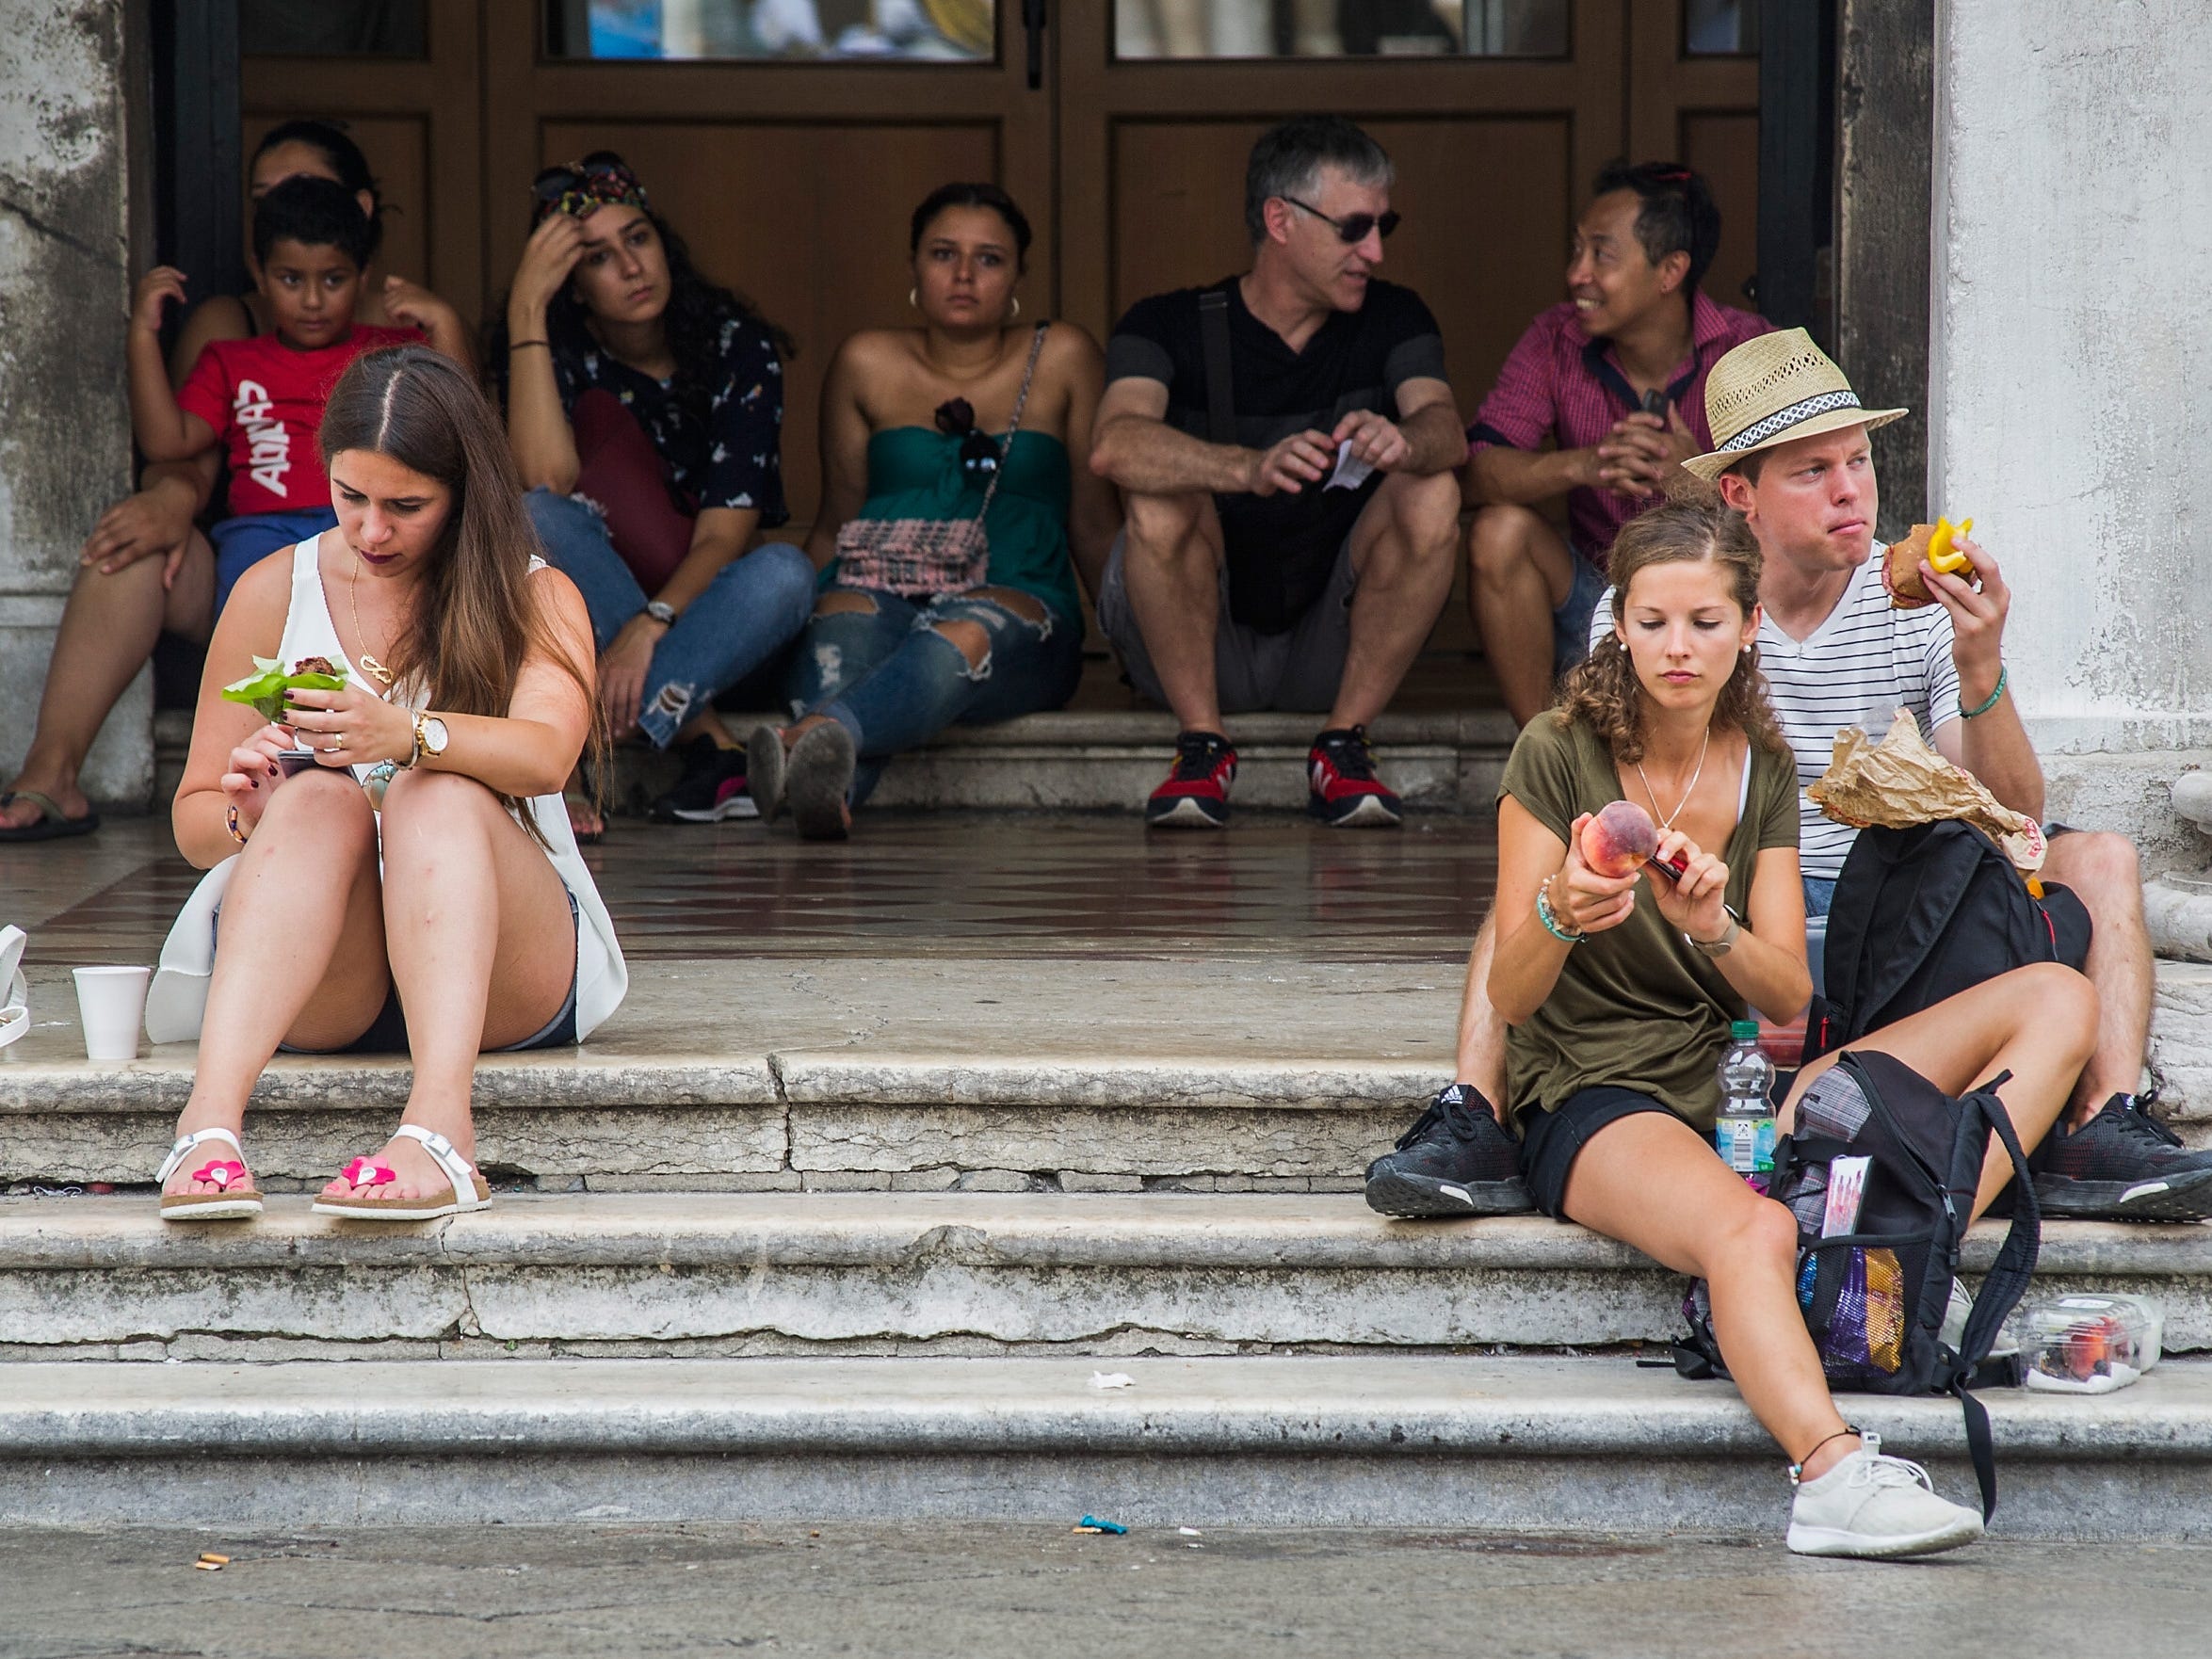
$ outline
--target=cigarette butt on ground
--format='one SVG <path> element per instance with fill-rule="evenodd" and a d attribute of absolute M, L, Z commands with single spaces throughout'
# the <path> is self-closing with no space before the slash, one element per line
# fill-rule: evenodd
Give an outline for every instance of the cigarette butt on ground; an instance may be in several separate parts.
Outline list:
<path fill-rule="evenodd" d="M 232 1557 L 227 1555 L 211 1552 L 203 1552 L 198 1558 L 199 1563 L 209 1564 L 219 1567 L 230 1564 Z"/>
<path fill-rule="evenodd" d="M 218 1571 L 222 1570 L 223 1563 L 216 1561 L 201 1560 L 194 1563 L 195 1570 L 208 1571 Z"/>

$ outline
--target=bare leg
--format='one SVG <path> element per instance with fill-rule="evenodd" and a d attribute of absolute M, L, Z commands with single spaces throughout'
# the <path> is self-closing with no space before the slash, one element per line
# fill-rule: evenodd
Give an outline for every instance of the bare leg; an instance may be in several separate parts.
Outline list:
<path fill-rule="evenodd" d="M 1708 1280 L 1715 1335 L 1744 1400 L 1784 1452 L 1812 1479 L 1858 1448 L 1855 1438 L 1840 1435 L 1847 1425 L 1834 1405 L 1795 1297 L 1797 1223 L 1786 1207 L 1756 1194 L 1720 1161 L 1692 1127 L 1671 1114 L 1645 1113 L 1619 1120 L 1598 1132 L 1575 1160 L 1567 1180 L 1563 1208 L 1574 1221 L 1630 1245 L 1668 1268 Z"/>
<path fill-rule="evenodd" d="M 483 785 L 460 774 L 415 772 L 396 777 L 386 793 L 383 814 L 384 929 L 392 974 L 406 1011 L 414 1078 L 403 1120 L 444 1135 L 472 1162 L 471 1082 L 478 1053 L 526 1039 L 544 1027 L 564 1002 L 574 974 L 574 931 L 563 885 L 547 857 Z M 395 1138 L 374 1157 L 399 1177 L 374 1196 L 404 1199 L 444 1195 L 450 1184 L 423 1147 L 411 1140 Z M 372 1196 L 372 1190 L 334 1179 L 323 1192 L 331 1198 Z"/>
<path fill-rule="evenodd" d="M 1182 730 L 1222 734 L 1215 656 L 1219 604 L 1219 568 L 1223 554 L 1220 527 L 1210 497 L 1196 492 L 1172 495 L 1130 494 L 1126 499 L 1123 576 L 1131 606 L 1158 680 Z"/>
<path fill-rule="evenodd" d="M 1507 1028 L 1488 998 L 1487 984 L 1495 944 L 1494 913 L 1485 918 L 1471 951 L 1463 992 L 1458 1033 L 1455 1081 L 1474 1085 L 1494 1107 L 1502 1105 L 1506 1084 L 1505 1055 Z"/>
<path fill-rule="evenodd" d="M 369 1028 L 388 991 L 373 819 L 365 796 L 347 773 L 309 772 L 281 782 L 238 860 L 221 909 L 218 946 L 202 1029 L 192 1091 L 177 1123 L 178 1136 L 210 1125 L 238 1131 L 250 1089 L 283 1039 L 306 1048 L 340 1047 Z M 218 1190 L 210 1184 L 190 1183 L 181 1168 L 165 1189 L 173 1193 Z"/>
<path fill-rule="evenodd" d="M 1451 588 L 1461 489 L 1454 473 L 1424 476 L 1397 474 L 1388 476 L 1364 510 L 1352 532 L 1351 556 L 1357 576 L 1349 620 L 1349 646 L 1329 723 L 1334 729 L 1367 725 L 1384 710 L 1429 636 Z"/>
<path fill-rule="evenodd" d="M 2086 978 L 2062 965 L 2045 963 L 2016 969 L 1869 1035 L 1847 1047 L 1884 1053 L 1903 1062 L 1948 1094 L 1961 1095 L 2007 1069 L 2014 1074 L 1999 1091 L 2024 1150 L 2032 1149 L 2048 1134 L 2074 1089 L 2075 1081 L 2098 1037 L 2098 993 Z M 1984 1213 L 2013 1174 L 2005 1148 L 1993 1141 L 1976 1200 L 1975 1216 Z M 1800 1071 L 1777 1126 L 1786 1132 L 1807 1087 L 1841 1056 L 1824 1056 Z"/>
<path fill-rule="evenodd" d="M 105 575 L 95 566 L 81 568 L 57 629 L 33 738 L 12 786 L 46 794 L 70 816 L 81 816 L 89 807 L 77 783 L 81 767 L 108 714 L 151 654 L 162 628 L 204 640 L 212 621 L 214 566 L 212 553 L 203 538 L 194 530 L 172 588 L 162 588 L 163 557 L 153 555 Z M 38 806 L 25 800 L 0 810 L 0 825 L 18 828 L 38 818 Z"/>
<path fill-rule="evenodd" d="M 1488 661 L 1499 682 L 1510 714 L 1524 726 L 1552 702 L 1554 681 L 1552 613 L 1572 592 L 1574 554 L 1542 517 L 1526 507 L 1502 505 L 1480 507 L 1467 534 L 1470 564 L 1469 607 Z"/>
<path fill-rule="evenodd" d="M 2076 832 L 2057 837 L 2050 843 L 2042 875 L 2074 890 L 2090 912 L 2095 927 L 2084 971 L 2100 996 L 2100 1019 L 2096 1045 L 2084 1069 L 2065 1117 L 2072 1127 L 2087 1121 L 2114 1092 L 2133 1093 L 2140 1086 L 2155 991 L 2154 956 L 2144 925 L 2139 856 L 2133 844 L 2119 834 Z"/>

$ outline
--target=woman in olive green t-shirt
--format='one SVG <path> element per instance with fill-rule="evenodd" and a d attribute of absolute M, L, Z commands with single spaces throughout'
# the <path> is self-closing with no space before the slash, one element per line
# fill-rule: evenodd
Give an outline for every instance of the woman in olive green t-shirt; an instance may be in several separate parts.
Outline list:
<path fill-rule="evenodd" d="M 1794 1295 L 1798 1224 L 1788 1209 L 1759 1195 L 1720 1160 L 1708 1140 L 1729 1022 L 1751 1008 L 1785 1023 L 1809 1002 L 1793 763 L 1773 721 L 1757 667 L 1759 546 L 1744 519 L 1715 503 L 1675 503 L 1631 521 L 1611 550 L 1615 630 L 1567 680 L 1558 707 L 1521 733 L 1500 790 L 1495 954 L 1487 991 L 1509 1026 L 1507 1116 L 1522 1125 L 1519 1168 L 1540 1209 L 1630 1244 L 1668 1267 L 1709 1280 L 1715 1334 L 1745 1400 L 1792 1458 L 1800 1511 L 1850 1506 L 1828 1489 L 1845 1481 L 1887 1489 L 1913 1479 L 1850 1431 L 1835 1408 Z M 1852 1045 L 1890 1053 L 1952 1094 L 2010 1067 L 2004 1098 L 2025 1144 L 2035 1144 L 2057 1118 L 2094 1037 L 2095 993 L 2077 974 L 2050 963 L 2007 974 Z M 1590 815 L 1623 797 L 1647 810 L 1660 828 L 1656 857 L 1682 871 L 1604 877 L 1584 861 L 1580 836 Z M 1793 1523 L 1792 1546 L 1828 1554 L 1891 1554 L 1946 1548 L 1978 1535 L 1978 1520 L 1929 1497 L 1944 1522 L 1920 1535 Z M 1985 1208 L 2011 1172 L 1999 1147 L 1977 1203 Z M 1827 1063 L 1800 1071 L 1793 1101 Z"/>

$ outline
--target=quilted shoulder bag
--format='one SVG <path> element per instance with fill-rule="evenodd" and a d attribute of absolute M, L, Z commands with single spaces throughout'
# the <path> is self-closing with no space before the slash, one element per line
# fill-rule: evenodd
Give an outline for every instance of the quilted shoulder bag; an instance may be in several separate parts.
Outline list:
<path fill-rule="evenodd" d="M 1038 324 L 1009 425 L 979 508 L 973 518 L 945 519 L 913 518 L 851 520 L 840 528 L 835 541 L 839 586 L 885 589 L 910 599 L 964 590 L 984 585 L 989 562 L 989 545 L 985 521 L 1019 427 L 1048 324 Z"/>

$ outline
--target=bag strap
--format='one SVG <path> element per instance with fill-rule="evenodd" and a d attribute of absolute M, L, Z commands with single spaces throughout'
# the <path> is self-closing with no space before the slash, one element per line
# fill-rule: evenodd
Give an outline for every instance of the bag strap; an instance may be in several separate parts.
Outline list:
<path fill-rule="evenodd" d="M 1014 440 L 1019 431 L 1036 369 L 1050 325 L 1048 321 L 1040 321 L 1037 326 L 1006 437 L 975 522 L 981 523 L 986 516 L 1005 471 Z"/>
<path fill-rule="evenodd" d="M 1984 1145 L 1993 1131 L 2005 1148 L 2013 1169 L 2013 1214 L 2007 1236 L 1972 1305 L 1947 1387 L 1962 1404 L 1970 1456 L 1980 1492 L 1985 1522 L 1994 1515 L 1996 1500 L 1994 1445 L 1986 1409 L 1967 1390 L 1994 1341 L 1998 1327 L 2029 1286 L 2040 1252 L 2040 1211 L 2026 1157 L 2001 1098 L 1994 1091 L 2011 1075 L 2006 1071 L 1962 1099 L 1958 1145 L 1962 1150 L 1977 1139 Z"/>
<path fill-rule="evenodd" d="M 1209 435 L 1214 443 L 1232 446 L 1237 443 L 1228 311 L 1229 295 L 1226 288 L 1203 291 L 1199 297 L 1200 320 L 1205 364 Z"/>

